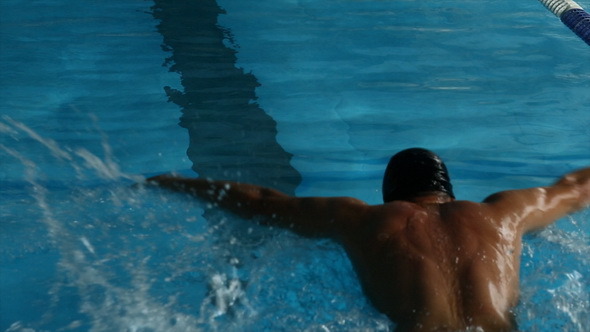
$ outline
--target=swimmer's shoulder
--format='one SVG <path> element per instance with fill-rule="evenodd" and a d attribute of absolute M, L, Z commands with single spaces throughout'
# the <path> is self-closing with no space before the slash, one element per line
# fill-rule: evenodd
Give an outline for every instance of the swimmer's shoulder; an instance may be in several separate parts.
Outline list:
<path fill-rule="evenodd" d="M 461 238 L 474 237 L 482 237 L 486 238 L 497 233 L 497 229 L 501 227 L 502 219 L 490 204 L 469 201 L 454 201 L 441 205 L 440 218 L 449 228 L 449 232 L 457 234 L 462 234 Z"/>

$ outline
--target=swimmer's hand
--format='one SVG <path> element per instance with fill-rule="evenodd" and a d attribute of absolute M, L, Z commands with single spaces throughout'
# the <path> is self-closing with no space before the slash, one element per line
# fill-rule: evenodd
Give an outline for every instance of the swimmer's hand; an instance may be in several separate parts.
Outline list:
<path fill-rule="evenodd" d="M 154 185 L 179 191 L 187 191 L 191 192 L 190 188 L 194 186 L 198 182 L 205 182 L 205 180 L 199 179 L 194 179 L 184 178 L 174 173 L 167 174 L 163 174 L 150 177 L 145 180 L 146 185 Z"/>
<path fill-rule="evenodd" d="M 173 174 L 161 174 L 159 175 L 150 177 L 145 180 L 146 183 L 149 184 L 160 184 L 158 183 L 169 181 L 177 177 Z"/>

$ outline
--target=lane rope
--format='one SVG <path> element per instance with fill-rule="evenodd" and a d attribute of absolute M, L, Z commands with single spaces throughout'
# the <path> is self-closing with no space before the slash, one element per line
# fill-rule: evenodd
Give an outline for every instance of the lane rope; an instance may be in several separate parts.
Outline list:
<path fill-rule="evenodd" d="M 562 22 L 584 41 L 590 46 L 590 14 L 583 9 L 579 4 L 572 0 L 539 0 L 543 5 L 559 18 Z"/>

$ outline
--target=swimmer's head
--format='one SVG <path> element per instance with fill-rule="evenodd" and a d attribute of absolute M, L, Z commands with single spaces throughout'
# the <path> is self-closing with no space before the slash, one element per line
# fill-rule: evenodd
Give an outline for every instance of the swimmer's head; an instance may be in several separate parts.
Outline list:
<path fill-rule="evenodd" d="M 382 187 L 383 199 L 385 203 L 397 200 L 409 200 L 413 198 L 433 193 L 442 193 L 455 198 L 447 169 L 440 157 L 428 150 L 420 148 L 411 148 L 400 152 L 394 155 L 390 160 L 385 173 Z"/>

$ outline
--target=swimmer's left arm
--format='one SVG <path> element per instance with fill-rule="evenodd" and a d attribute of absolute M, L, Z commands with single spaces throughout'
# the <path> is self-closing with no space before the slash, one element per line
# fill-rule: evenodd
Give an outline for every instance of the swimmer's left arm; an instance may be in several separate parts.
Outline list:
<path fill-rule="evenodd" d="M 590 168 L 585 168 L 565 175 L 551 186 L 508 191 L 497 193 L 487 198 L 484 202 L 491 206 L 500 214 L 504 214 L 505 218 L 498 218 L 498 220 L 505 220 L 512 219 L 518 222 L 524 232 L 537 230 L 546 226 L 568 214 L 578 211 L 586 207 L 590 206 Z"/>
<path fill-rule="evenodd" d="M 148 183 L 157 183 L 159 186 L 191 194 L 216 204 L 245 218 L 263 217 L 262 223 L 266 225 L 273 225 L 289 229 L 301 235 L 308 236 L 315 236 L 336 237 L 345 233 L 353 231 L 354 223 L 361 219 L 367 205 L 359 200 L 347 197 L 294 197 L 273 189 L 249 184 L 227 181 L 219 181 L 196 178 L 184 178 L 171 175 L 161 175 L 147 179 Z"/>

